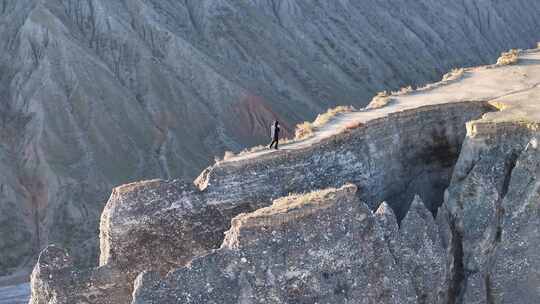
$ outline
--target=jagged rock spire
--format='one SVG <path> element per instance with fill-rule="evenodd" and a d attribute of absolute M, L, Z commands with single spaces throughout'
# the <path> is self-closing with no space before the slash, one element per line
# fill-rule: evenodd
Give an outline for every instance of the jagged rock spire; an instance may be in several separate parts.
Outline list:
<path fill-rule="evenodd" d="M 398 241 L 399 235 L 398 228 L 399 230 L 397 219 L 395 214 L 390 206 L 387 202 L 382 202 L 374 214 L 383 232 L 383 236 L 387 243 L 389 248 L 394 256 L 395 258 L 399 255 L 398 250 L 399 245 Z"/>
<path fill-rule="evenodd" d="M 416 194 L 407 214 L 401 223 L 400 234 L 400 246 L 401 252 L 400 259 L 404 272 L 412 274 L 412 279 L 417 295 L 419 303 L 443 303 L 446 299 L 446 295 L 448 286 L 447 277 L 447 260 L 446 251 L 443 247 L 439 234 L 439 230 L 436 224 L 432 214 L 425 206 L 420 197 Z"/>

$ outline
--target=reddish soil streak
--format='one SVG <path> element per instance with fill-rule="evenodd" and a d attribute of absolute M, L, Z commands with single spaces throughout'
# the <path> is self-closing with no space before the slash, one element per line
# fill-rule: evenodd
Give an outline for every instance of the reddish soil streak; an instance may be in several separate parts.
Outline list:
<path fill-rule="evenodd" d="M 277 120 L 280 122 L 282 131 L 281 136 L 283 138 L 291 137 L 293 134 L 293 130 L 288 123 L 279 117 L 268 105 L 263 98 L 255 95 L 247 95 L 237 103 L 231 105 L 232 114 L 230 119 L 228 125 L 237 137 L 243 139 L 254 140 L 266 137 L 269 137 L 270 127 L 273 121 Z"/>

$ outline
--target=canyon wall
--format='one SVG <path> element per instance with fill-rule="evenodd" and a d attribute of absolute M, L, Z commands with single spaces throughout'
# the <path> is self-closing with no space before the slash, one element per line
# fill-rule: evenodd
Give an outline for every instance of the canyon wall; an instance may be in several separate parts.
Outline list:
<path fill-rule="evenodd" d="M 280 118 L 288 133 L 294 124 L 339 103 L 364 106 L 376 91 L 431 82 L 453 67 L 493 62 L 500 52 L 511 47 L 529 47 L 539 39 L 540 4 L 535 0 L 454 2 L 442 1 L 415 2 L 405 1 L 315 1 L 158 0 L 114 1 L 104 0 L 0 0 L 0 243 L 0 275 L 12 272 L 22 265 L 32 265 L 39 250 L 51 242 L 69 249 L 77 264 L 88 265 L 97 263 L 97 237 L 99 217 L 112 187 L 136 180 L 155 178 L 193 177 L 226 150 L 236 150 L 266 140 L 269 121 Z"/>

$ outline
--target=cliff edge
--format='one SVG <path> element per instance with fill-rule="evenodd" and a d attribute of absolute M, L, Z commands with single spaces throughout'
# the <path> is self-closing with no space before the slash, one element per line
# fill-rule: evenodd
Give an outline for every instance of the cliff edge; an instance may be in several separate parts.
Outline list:
<path fill-rule="evenodd" d="M 419 85 L 435 81 L 453 67 L 487 64 L 509 47 L 529 48 L 540 39 L 540 4 L 539 0 L 425 1 L 383 1 L 377 0 L 345 1 L 279 0 L 1 0 L 0 10 L 0 276 L 10 275 L 34 264 L 40 251 L 53 242 L 69 250 L 77 266 L 97 264 L 99 218 L 112 188 L 133 181 L 177 177 L 191 179 L 226 151 L 237 151 L 267 139 L 267 126 L 276 118 L 283 123 L 284 129 L 338 104 L 365 106 L 373 94 L 384 89 L 394 90 L 404 85 Z"/>
<path fill-rule="evenodd" d="M 32 277 L 32 303 L 425 303 L 535 303 L 539 297 L 540 269 L 538 233 L 540 159 L 538 155 L 540 91 L 540 50 L 515 52 L 515 64 L 487 66 L 463 70 L 458 76 L 414 91 L 392 95 L 384 104 L 336 116 L 310 137 L 284 145 L 280 151 L 257 151 L 229 158 L 206 169 L 195 182 L 154 180 L 126 185 L 115 188 L 100 219 L 100 267 L 82 270 L 75 268 L 68 253 L 57 247 L 50 247 L 41 254 Z"/>

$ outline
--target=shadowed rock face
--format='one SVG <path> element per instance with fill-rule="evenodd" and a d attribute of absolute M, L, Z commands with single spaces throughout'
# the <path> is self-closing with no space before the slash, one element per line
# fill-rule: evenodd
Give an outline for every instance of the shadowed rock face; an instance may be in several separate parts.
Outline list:
<path fill-rule="evenodd" d="M 499 127 L 495 124 L 488 124 L 487 130 L 467 138 L 443 207 L 449 211 L 454 228 L 452 237 L 460 239 L 460 243 L 450 248 L 459 262 L 456 266 L 459 272 L 457 289 L 463 303 L 536 303 L 540 295 L 536 287 L 540 281 L 540 263 L 537 252 L 540 246 L 537 240 L 538 226 L 538 186 L 536 180 L 538 176 L 538 128 L 533 125 L 525 126 L 516 125 L 507 127 Z"/>
<path fill-rule="evenodd" d="M 539 4 L 535 0 L 466 2 L 433 1 L 426 3 L 367 1 L 264 1 L 208 0 L 200 1 L 152 0 L 120 1 L 98 0 L 83 1 L 75 0 L 2 0 L 0 4 L 0 231 L 0 275 L 19 265 L 28 264 L 42 247 L 49 243 L 58 243 L 70 249 L 76 261 L 96 262 L 96 237 L 99 216 L 111 187 L 131 181 L 159 177 L 192 177 L 224 150 L 236 150 L 267 138 L 266 126 L 277 117 L 287 125 L 306 119 L 337 103 L 364 105 L 376 91 L 433 80 L 452 67 L 490 62 L 503 50 L 512 47 L 527 47 L 538 40 Z"/>

